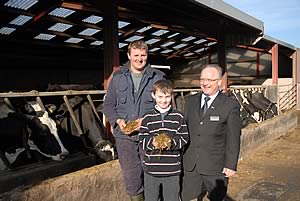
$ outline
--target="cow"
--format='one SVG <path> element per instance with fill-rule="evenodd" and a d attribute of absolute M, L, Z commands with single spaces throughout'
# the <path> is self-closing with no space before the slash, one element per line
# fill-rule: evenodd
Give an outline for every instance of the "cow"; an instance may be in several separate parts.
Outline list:
<path fill-rule="evenodd" d="M 240 104 L 240 110 L 241 124 L 242 128 L 245 128 L 248 124 L 253 123 L 258 123 L 259 119 L 260 119 L 259 115 L 259 111 L 257 109 L 252 103 L 248 101 L 247 97 L 248 96 L 244 94 L 242 90 L 236 89 L 229 91 L 228 97 L 229 96 L 237 100 Z"/>
<path fill-rule="evenodd" d="M 23 104 L 16 104 L 18 105 L 11 104 L 15 107 L 12 108 L 3 102 L 0 102 L 0 127 L 1 135 L 0 133 L 1 143 L 1 160 L 0 165 L 2 166 L 2 170 L 11 168 L 11 165 L 15 163 L 19 155 L 25 151 L 27 154 L 28 158 L 32 158 L 29 152 L 38 153 L 33 155 L 37 156 L 37 160 L 42 160 L 44 157 L 59 161 L 63 160 L 69 153 L 67 149 L 63 145 L 58 135 L 55 121 L 49 117 L 48 112 L 42 110 L 37 102 L 27 102 Z"/>
<path fill-rule="evenodd" d="M 250 95 L 251 99 L 251 101 L 255 106 L 263 111 L 263 117 L 264 119 L 268 119 L 273 117 L 276 115 L 278 115 L 278 112 L 276 104 L 272 102 L 264 96 L 262 92 L 257 91 L 253 91 Z"/>
<path fill-rule="evenodd" d="M 80 131 L 76 126 L 75 122 L 73 120 L 69 111 L 66 103 L 61 104 L 56 110 L 52 112 L 52 116 L 55 116 L 57 123 L 60 127 L 65 133 L 65 134 L 75 136 L 81 139 L 83 143 L 86 150 L 97 155 L 101 162 L 106 162 L 117 158 L 116 154 L 115 149 L 113 145 L 110 141 L 106 139 L 105 134 L 105 130 L 103 127 L 102 122 L 99 122 L 100 120 L 96 118 L 94 113 L 90 105 L 87 100 L 79 96 L 76 96 L 68 100 L 70 105 L 70 106 L 74 112 L 76 119 L 80 126 Z M 50 104 L 45 106 L 47 108 L 56 108 Z"/>
<path fill-rule="evenodd" d="M 241 106 L 241 116 L 242 126 L 243 128 L 247 126 L 248 124 L 253 123 L 258 123 L 270 118 L 271 118 L 278 114 L 276 104 L 272 102 L 263 95 L 263 93 L 257 90 L 243 89 L 233 89 L 230 94 L 238 100 Z"/>
<path fill-rule="evenodd" d="M 12 165 L 15 161 L 19 154 L 24 151 L 27 147 L 27 139 L 25 142 L 26 134 L 27 136 L 26 129 L 26 122 L 27 120 L 24 115 L 24 119 L 16 116 L 14 111 L 11 109 L 4 103 L 0 102 L 0 156 L 0 170 L 12 169 Z"/>

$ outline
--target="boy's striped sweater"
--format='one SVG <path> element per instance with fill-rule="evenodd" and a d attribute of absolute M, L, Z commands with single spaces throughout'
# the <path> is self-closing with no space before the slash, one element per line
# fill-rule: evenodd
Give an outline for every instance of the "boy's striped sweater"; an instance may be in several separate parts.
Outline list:
<path fill-rule="evenodd" d="M 179 110 L 171 108 L 164 116 L 158 110 L 154 109 L 150 111 L 145 115 L 140 128 L 139 138 L 142 148 L 145 152 L 143 159 L 143 163 L 146 174 L 147 173 L 154 176 L 166 176 L 179 175 L 181 171 L 182 150 L 184 146 L 188 143 L 189 137 L 186 124 L 183 115 Z M 156 150 L 152 144 L 153 138 L 160 133 L 165 133 L 169 135 L 172 139 L 171 148 L 168 150 Z"/>

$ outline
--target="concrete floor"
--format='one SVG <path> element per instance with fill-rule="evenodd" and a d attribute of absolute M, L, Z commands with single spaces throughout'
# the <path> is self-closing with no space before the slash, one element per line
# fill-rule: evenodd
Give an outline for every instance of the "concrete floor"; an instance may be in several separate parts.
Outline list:
<path fill-rule="evenodd" d="M 239 162 L 238 171 L 235 176 L 230 179 L 228 194 L 228 201 L 232 200 L 235 201 L 300 201 L 300 123 L 297 127 L 287 135 L 275 140 L 268 144 L 262 146 L 246 158 Z"/>

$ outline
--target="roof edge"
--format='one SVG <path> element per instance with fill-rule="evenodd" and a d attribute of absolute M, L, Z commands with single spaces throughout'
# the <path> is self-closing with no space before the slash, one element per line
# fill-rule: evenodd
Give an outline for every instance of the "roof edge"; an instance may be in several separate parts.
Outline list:
<path fill-rule="evenodd" d="M 268 35 L 266 35 L 264 34 L 262 39 L 275 43 L 279 44 L 279 45 L 295 50 L 299 49 L 294 46 L 286 42 L 282 41 L 278 39 L 276 39 Z"/>
<path fill-rule="evenodd" d="M 201 4 L 214 10 L 234 20 L 238 21 L 247 25 L 251 27 L 259 30 L 263 32 L 264 30 L 264 23 L 256 18 L 232 6 L 228 4 L 222 0 L 188 0 L 191 2 L 197 4 Z"/>

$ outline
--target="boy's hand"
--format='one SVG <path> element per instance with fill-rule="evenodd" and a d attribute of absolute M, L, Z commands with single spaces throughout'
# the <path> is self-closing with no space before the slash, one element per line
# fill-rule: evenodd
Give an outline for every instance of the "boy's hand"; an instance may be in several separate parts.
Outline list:
<path fill-rule="evenodd" d="M 171 143 L 171 139 L 169 139 L 171 138 L 167 139 L 167 141 L 163 143 L 164 145 L 164 150 L 165 148 L 170 149 Z"/>
<path fill-rule="evenodd" d="M 170 149 L 172 141 L 170 137 L 166 135 L 162 134 L 162 135 L 161 134 L 159 135 L 154 137 L 152 143 L 152 144 L 155 148 L 156 149 L 162 150 L 165 149 Z M 164 141 L 161 140 L 161 136 L 163 136 L 164 136 L 163 139 L 164 137 Z M 160 138 L 159 140 L 157 139 Z"/>
<path fill-rule="evenodd" d="M 154 136 L 152 143 L 152 144 L 155 148 L 156 150 L 158 145 L 158 144 L 155 137 Z"/>

